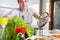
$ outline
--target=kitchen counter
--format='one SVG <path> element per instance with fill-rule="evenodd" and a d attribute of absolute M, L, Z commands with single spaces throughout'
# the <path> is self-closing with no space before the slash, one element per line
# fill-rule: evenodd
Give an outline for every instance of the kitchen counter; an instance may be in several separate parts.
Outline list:
<path fill-rule="evenodd" d="M 37 31 L 38 35 L 37 34 L 31 37 L 31 39 L 34 40 L 35 38 L 44 38 L 45 40 L 60 40 L 60 38 L 59 38 L 60 36 L 57 37 L 55 37 L 51 35 L 60 35 L 60 30 L 57 29 L 54 29 L 54 30 L 49 30 L 47 31 L 47 30 L 42 30 L 42 35 L 41 32 L 38 33 Z M 40 34 L 40 35 L 39 34 Z M 42 36 L 43 35 L 43 36 Z M 27 38 L 28 39 L 28 38 Z"/>

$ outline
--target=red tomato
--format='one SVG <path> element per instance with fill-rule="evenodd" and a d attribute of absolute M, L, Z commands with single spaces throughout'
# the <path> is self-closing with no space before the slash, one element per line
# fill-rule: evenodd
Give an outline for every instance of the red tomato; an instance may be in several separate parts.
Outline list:
<path fill-rule="evenodd" d="M 16 30 L 17 35 L 19 33 L 25 34 L 26 30 L 26 28 L 21 28 L 17 27 Z"/>

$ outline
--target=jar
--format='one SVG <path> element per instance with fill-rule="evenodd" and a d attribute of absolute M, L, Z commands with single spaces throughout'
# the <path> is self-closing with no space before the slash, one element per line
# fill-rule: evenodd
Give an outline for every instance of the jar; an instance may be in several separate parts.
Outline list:
<path fill-rule="evenodd" d="M 5 40 L 5 28 L 7 24 L 8 20 L 8 18 L 0 18 L 0 40 Z"/>

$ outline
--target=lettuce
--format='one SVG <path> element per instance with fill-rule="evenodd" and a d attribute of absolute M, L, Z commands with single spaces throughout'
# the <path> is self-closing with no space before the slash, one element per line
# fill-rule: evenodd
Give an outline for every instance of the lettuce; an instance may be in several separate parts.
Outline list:
<path fill-rule="evenodd" d="M 6 40 L 17 40 L 16 37 L 17 39 L 16 28 L 19 27 L 25 27 L 26 28 L 26 32 L 28 35 L 30 37 L 34 35 L 34 29 L 32 28 L 31 27 L 28 23 L 27 25 L 26 23 L 23 19 L 16 16 L 15 16 L 10 20 L 9 20 L 7 25 L 6 26 L 6 34 L 5 32 L 6 36 Z"/>

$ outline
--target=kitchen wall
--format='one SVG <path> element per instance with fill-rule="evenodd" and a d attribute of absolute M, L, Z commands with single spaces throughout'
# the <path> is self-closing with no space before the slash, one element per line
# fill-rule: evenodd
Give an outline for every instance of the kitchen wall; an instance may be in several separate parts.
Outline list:
<path fill-rule="evenodd" d="M 18 5 L 17 0 L 0 0 L 0 6 L 9 7 L 13 7 L 14 8 L 18 7 Z"/>

